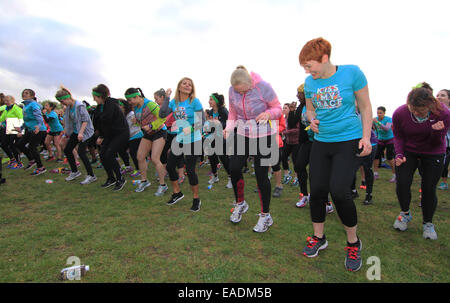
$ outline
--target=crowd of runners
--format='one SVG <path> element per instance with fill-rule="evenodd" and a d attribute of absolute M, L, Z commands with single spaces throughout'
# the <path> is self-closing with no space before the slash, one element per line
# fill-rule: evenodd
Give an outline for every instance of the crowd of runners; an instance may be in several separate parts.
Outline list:
<path fill-rule="evenodd" d="M 295 206 L 301 209 L 309 204 L 313 233 L 308 237 L 302 253 L 308 257 L 314 257 L 328 245 L 325 230 L 325 215 L 336 210 L 346 233 L 346 269 L 356 272 L 361 266 L 362 242 L 357 233 L 357 214 L 354 200 L 357 195 L 356 174 L 361 173 L 361 188 L 365 191 L 364 205 L 377 203 L 373 193 L 374 182 L 379 178 L 378 169 L 384 165 L 393 171 L 389 182 L 394 183 L 401 213 L 394 220 L 393 228 L 405 231 L 412 218 L 410 210 L 412 179 L 417 169 L 421 177 L 421 207 L 423 215 L 423 238 L 438 239 L 432 220 L 437 204 L 436 189 L 447 190 L 450 143 L 450 117 L 449 104 L 450 90 L 442 89 L 435 96 L 429 83 L 423 82 L 412 88 L 406 98 L 405 104 L 396 109 L 391 117 L 386 116 L 386 107 L 378 107 L 375 118 L 368 92 L 368 83 L 364 74 L 357 65 L 336 65 L 330 62 L 331 44 L 322 37 L 306 42 L 299 55 L 299 63 L 309 75 L 297 89 L 298 100 L 281 105 L 273 88 L 257 74 L 240 65 L 231 73 L 228 108 L 223 94 L 211 93 L 206 110 L 197 97 L 193 79 L 182 78 L 175 89 L 159 89 L 149 99 L 140 88 L 129 88 L 118 98 L 113 98 L 108 87 L 101 83 L 92 89 L 93 102 L 79 101 L 66 86 L 55 92 L 55 100 L 40 104 L 33 89 L 24 89 L 19 101 L 7 93 L 0 95 L 0 139 L 5 158 L 0 167 L 0 184 L 5 182 L 10 170 L 24 170 L 33 177 L 48 173 L 45 164 L 53 161 L 68 164 L 66 182 L 86 186 L 97 181 L 94 168 L 103 168 L 108 176 L 98 186 L 120 192 L 127 181 L 126 175 L 137 178 L 135 191 L 142 194 L 151 185 L 147 171 L 149 164 L 154 166 L 159 181 L 154 196 L 168 195 L 167 205 L 172 205 L 185 198 L 181 189 L 186 175 L 193 197 L 191 211 L 198 212 L 201 207 L 201 193 L 196 167 L 209 163 L 211 170 L 208 184 L 220 183 L 218 169 L 223 167 L 228 177 L 223 186 L 234 191 L 234 206 L 230 218 L 231 223 L 239 223 L 249 208 L 245 195 L 244 175 L 252 165 L 262 208 L 253 231 L 263 233 L 274 223 L 270 213 L 270 199 L 280 197 L 285 184 L 299 186 L 299 197 L 293 197 Z"/>

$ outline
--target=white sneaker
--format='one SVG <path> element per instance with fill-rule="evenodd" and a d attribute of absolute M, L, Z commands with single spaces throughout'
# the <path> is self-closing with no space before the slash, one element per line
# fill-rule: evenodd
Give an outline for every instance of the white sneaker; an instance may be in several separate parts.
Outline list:
<path fill-rule="evenodd" d="M 152 184 L 147 180 L 142 182 L 140 182 L 137 187 L 135 191 L 136 192 L 143 192 L 145 189 L 146 188 L 150 186 Z"/>
<path fill-rule="evenodd" d="M 231 178 L 228 178 L 228 182 L 226 186 L 227 189 L 232 189 L 233 187 L 232 183 Z"/>
<path fill-rule="evenodd" d="M 262 214 L 258 214 L 259 218 L 257 223 L 253 229 L 254 232 L 258 232 L 261 233 L 267 231 L 269 227 L 273 224 L 273 220 L 270 215 L 271 214 L 266 214 L 264 217 Z"/>
<path fill-rule="evenodd" d="M 235 204 L 235 206 L 233 212 L 230 217 L 230 221 L 234 223 L 238 223 L 241 221 L 243 212 L 244 213 L 247 212 L 248 208 L 249 208 L 248 204 L 244 201 L 243 202 L 239 204 Z"/>
<path fill-rule="evenodd" d="M 335 210 L 334 209 L 332 202 L 328 202 L 326 205 L 326 210 L 327 214 L 331 213 Z"/>
<path fill-rule="evenodd" d="M 81 177 L 81 172 L 79 171 L 75 172 L 71 172 L 67 178 L 64 179 L 67 181 L 71 181 L 79 177 L 80 175 Z"/>
<path fill-rule="evenodd" d="M 423 224 L 423 238 L 427 239 L 436 240 L 438 239 L 437 234 L 434 227 L 434 224 L 430 223 L 425 223 L 427 224 Z"/>
<path fill-rule="evenodd" d="M 97 181 L 97 177 L 95 176 L 93 176 L 87 175 L 85 179 L 81 182 L 79 183 L 82 185 L 86 185 L 94 182 Z"/>
<path fill-rule="evenodd" d="M 161 186 L 163 185 L 159 185 L 157 191 L 155 192 L 155 196 L 161 196 L 168 190 L 168 186 L 167 185 Z"/>
<path fill-rule="evenodd" d="M 301 208 L 305 207 L 309 201 L 310 197 L 310 195 L 306 196 L 304 196 L 296 203 L 296 207 Z"/>
<path fill-rule="evenodd" d="M 219 178 L 220 177 L 216 176 L 213 175 L 208 182 L 208 184 L 212 185 L 213 184 L 219 182 Z"/>

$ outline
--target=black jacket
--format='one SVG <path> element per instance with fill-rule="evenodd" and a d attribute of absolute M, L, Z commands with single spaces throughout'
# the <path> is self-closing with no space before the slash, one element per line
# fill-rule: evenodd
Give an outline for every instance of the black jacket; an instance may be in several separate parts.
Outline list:
<path fill-rule="evenodd" d="M 93 122 L 94 128 L 99 137 L 106 139 L 111 138 L 120 133 L 125 132 L 125 131 L 129 133 L 129 127 L 126 118 L 119 105 L 119 100 L 112 98 L 108 97 L 103 105 L 98 105 L 95 110 L 93 116 Z"/>

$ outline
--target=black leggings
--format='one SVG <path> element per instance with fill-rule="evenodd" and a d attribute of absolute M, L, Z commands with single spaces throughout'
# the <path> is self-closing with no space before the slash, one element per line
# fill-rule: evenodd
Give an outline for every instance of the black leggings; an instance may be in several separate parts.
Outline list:
<path fill-rule="evenodd" d="M 375 158 L 377 151 L 377 145 L 373 146 L 372 147 L 372 152 L 371 154 L 367 156 L 362 158 L 362 162 L 361 164 L 363 168 L 364 172 L 366 188 L 366 194 L 367 194 L 371 195 L 373 190 L 374 178 L 374 173 L 372 168 L 373 166 L 373 162 Z M 352 186 L 352 190 L 356 189 L 356 173 L 354 179 Z"/>
<path fill-rule="evenodd" d="M 1 135 L 1 146 L 2 148 L 10 159 L 14 159 L 19 162 L 20 162 L 19 151 L 16 147 L 15 144 L 16 139 L 17 141 L 17 135 L 7 135 L 6 133 L 6 129 L 2 128 L 0 131 L 1 132 L 0 137 Z"/>
<path fill-rule="evenodd" d="M 126 149 L 128 145 L 129 135 L 128 131 L 125 132 L 117 133 L 114 137 L 110 138 L 105 138 L 101 145 L 100 152 L 100 156 L 101 162 L 110 180 L 118 180 L 122 179 L 122 175 L 120 171 L 120 166 L 117 160 L 115 155 L 118 153 L 123 153 Z"/>
<path fill-rule="evenodd" d="M 304 196 L 308 196 L 308 188 L 307 184 L 308 180 L 307 166 L 310 161 L 310 154 L 312 145 L 312 141 L 306 141 L 300 145 L 296 158 L 295 167 L 294 167 L 298 177 L 299 183 L 300 191 Z"/>
<path fill-rule="evenodd" d="M 178 155 L 174 154 L 171 149 L 168 156 L 166 169 L 169 175 L 170 180 L 173 182 L 178 180 L 179 176 L 177 170 L 177 165 L 182 161 L 184 161 L 186 165 L 186 170 L 190 186 L 195 186 L 199 184 L 198 177 L 196 170 L 196 165 L 201 155 L 195 155 L 194 150 L 194 143 L 190 144 L 179 145 L 191 150 L 190 155 L 185 155 L 182 153 Z"/>
<path fill-rule="evenodd" d="M 39 151 L 38 153 L 37 148 L 43 139 L 46 135 L 46 131 L 41 131 L 37 134 L 27 129 L 22 137 L 16 142 L 16 146 L 19 150 L 25 154 L 29 161 L 33 160 L 37 163 L 37 167 L 40 168 L 43 166 L 41 161 Z M 28 147 L 25 146 L 28 142 Z"/>
<path fill-rule="evenodd" d="M 447 147 L 445 159 L 444 167 L 442 175 L 443 178 L 447 178 L 448 176 L 449 170 L 450 154 L 450 147 Z"/>
<path fill-rule="evenodd" d="M 290 144 L 285 144 L 283 148 L 282 163 L 284 171 L 289 169 L 289 155 L 292 155 L 292 159 L 295 167 L 296 164 L 299 151 L 301 145 L 299 144 L 294 145 Z"/>
<path fill-rule="evenodd" d="M 84 165 L 86 169 L 88 175 L 94 176 L 90 161 L 89 160 L 87 154 L 87 144 L 88 144 L 87 140 L 83 142 L 78 142 L 78 134 L 72 133 L 64 149 L 64 153 L 69 163 L 72 172 L 77 172 L 78 170 L 76 164 L 75 158 L 73 153 L 73 149 L 78 145 L 78 154 Z"/>
<path fill-rule="evenodd" d="M 327 143 L 316 141 L 312 143 L 310 158 L 310 185 L 311 189 L 310 204 L 311 217 L 313 223 L 324 223 L 326 215 L 326 204 L 328 200 L 328 193 L 331 193 L 338 214 L 343 224 L 347 227 L 353 227 L 357 225 L 357 215 L 356 208 L 351 195 L 351 186 L 357 169 L 361 164 L 361 158 L 357 157 L 359 139 L 341 142 Z"/>
<path fill-rule="evenodd" d="M 396 166 L 396 192 L 400 204 L 401 210 L 405 212 L 409 211 L 411 199 L 411 186 L 415 171 L 419 165 L 419 158 L 422 174 L 421 186 L 422 192 L 421 205 L 423 216 L 423 222 L 431 223 L 435 211 L 437 206 L 437 202 L 436 187 L 442 173 L 444 166 L 444 154 L 440 155 L 429 155 L 406 152 L 404 154 L 406 162 L 399 166 Z"/>
<path fill-rule="evenodd" d="M 235 197 L 237 203 L 244 201 L 244 182 L 242 170 L 246 163 L 250 152 L 250 145 L 257 148 L 256 155 L 253 156 L 255 173 L 257 181 L 259 196 L 260 196 L 261 212 L 266 213 L 270 213 L 271 184 L 268 175 L 269 166 L 261 166 L 261 160 L 270 158 L 272 156 L 270 152 L 268 155 L 262 155 L 259 147 L 260 139 L 250 139 L 246 137 L 244 138 L 245 146 L 245 154 L 241 155 L 236 152 L 237 142 L 241 142 L 235 132 L 234 137 L 234 141 L 235 153 L 229 157 L 229 166 Z M 268 146 L 270 146 L 272 139 L 271 137 L 267 137 Z"/>

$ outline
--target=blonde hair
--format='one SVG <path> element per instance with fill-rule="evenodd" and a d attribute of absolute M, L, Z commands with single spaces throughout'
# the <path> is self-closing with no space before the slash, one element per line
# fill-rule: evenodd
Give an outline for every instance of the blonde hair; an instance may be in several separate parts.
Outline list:
<path fill-rule="evenodd" d="M 174 98 L 176 103 L 179 104 L 177 103 L 185 100 L 181 100 L 180 93 L 179 89 L 183 81 L 188 80 L 191 82 L 192 86 L 192 91 L 189 95 L 190 104 L 196 97 L 195 92 L 195 87 L 192 79 L 188 78 L 189 77 L 185 77 L 181 79 L 178 84 L 177 87 Z"/>
<path fill-rule="evenodd" d="M 251 87 L 252 83 L 252 79 L 249 73 L 246 68 L 242 65 L 240 65 L 236 67 L 231 76 L 230 81 L 232 86 L 238 85 L 242 83 L 245 83 L 250 85 Z"/>
<path fill-rule="evenodd" d="M 55 97 L 56 98 L 58 98 L 66 95 L 70 95 L 72 99 L 72 96 L 69 90 L 62 85 L 60 85 L 60 89 L 56 92 Z"/>

